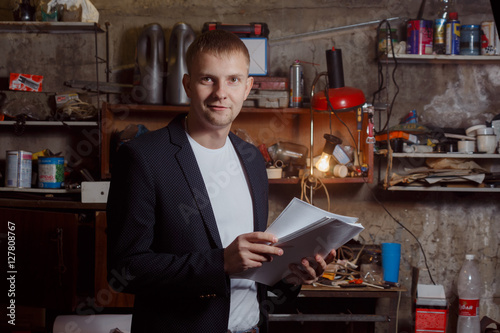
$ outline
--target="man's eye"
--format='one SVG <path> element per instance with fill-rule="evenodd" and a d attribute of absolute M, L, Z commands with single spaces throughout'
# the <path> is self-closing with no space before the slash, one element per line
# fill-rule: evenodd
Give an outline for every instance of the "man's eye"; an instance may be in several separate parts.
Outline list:
<path fill-rule="evenodd" d="M 230 82 L 233 83 L 237 83 L 241 80 L 238 79 L 240 78 L 234 77 L 230 79 Z"/>
<path fill-rule="evenodd" d="M 203 77 L 201 81 L 205 83 L 211 83 L 213 82 L 212 78 L 208 77 Z"/>

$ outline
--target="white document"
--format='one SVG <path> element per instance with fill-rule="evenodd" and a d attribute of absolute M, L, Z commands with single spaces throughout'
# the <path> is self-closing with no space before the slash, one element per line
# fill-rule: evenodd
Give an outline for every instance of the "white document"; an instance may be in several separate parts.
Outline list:
<path fill-rule="evenodd" d="M 276 236 L 279 242 L 273 245 L 282 248 L 285 253 L 281 256 L 274 256 L 272 262 L 264 262 L 262 266 L 231 276 L 235 278 L 244 278 L 272 286 L 291 272 L 288 268 L 290 263 L 300 264 L 303 257 L 311 257 L 319 254 L 324 257 L 333 249 L 337 249 L 358 234 L 365 228 L 357 222 L 357 218 L 339 215 L 322 210 L 295 197 L 266 231 Z"/>

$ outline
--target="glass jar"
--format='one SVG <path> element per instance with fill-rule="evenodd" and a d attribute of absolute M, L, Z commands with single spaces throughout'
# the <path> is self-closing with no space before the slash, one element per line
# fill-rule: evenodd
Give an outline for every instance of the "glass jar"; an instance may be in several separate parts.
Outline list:
<path fill-rule="evenodd" d="M 383 281 L 383 272 L 381 256 L 381 249 L 365 249 L 360 262 L 360 275 L 363 280 L 369 283 L 379 283 Z"/>
<path fill-rule="evenodd" d="M 481 34 L 480 25 L 463 25 L 460 31 L 461 35 L 460 36 L 460 55 L 480 55 L 481 49 Z"/>

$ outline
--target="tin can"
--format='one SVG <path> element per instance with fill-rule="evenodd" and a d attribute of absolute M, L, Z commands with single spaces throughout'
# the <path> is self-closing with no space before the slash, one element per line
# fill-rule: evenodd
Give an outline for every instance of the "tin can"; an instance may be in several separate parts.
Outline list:
<path fill-rule="evenodd" d="M 482 32 L 481 39 L 481 55 L 494 55 L 497 53 L 497 49 L 498 45 L 497 44 L 498 34 L 496 29 L 495 22 L 491 21 L 485 21 L 487 22 L 482 22 L 481 27 Z"/>
<path fill-rule="evenodd" d="M 378 51 L 383 54 L 391 53 L 392 51 L 392 47 L 396 45 L 398 43 L 397 30 L 398 29 L 380 29 L 379 32 L 379 36 Z M 390 36 L 389 34 L 390 31 Z"/>
<path fill-rule="evenodd" d="M 41 188 L 60 188 L 64 186 L 64 157 L 39 157 L 38 162 L 38 186 Z"/>
<path fill-rule="evenodd" d="M 289 107 L 302 107 L 303 105 L 304 84 L 303 71 L 303 66 L 298 62 L 300 61 L 296 60 L 290 67 L 290 94 Z"/>
<path fill-rule="evenodd" d="M 446 24 L 447 20 L 445 19 L 439 18 L 434 21 L 434 41 L 433 48 L 435 53 L 438 54 L 445 54 L 446 50 Z"/>
<path fill-rule="evenodd" d="M 427 20 L 409 20 L 407 27 L 407 54 L 411 54 L 428 55 L 432 54 L 433 50 L 433 21 Z"/>
<path fill-rule="evenodd" d="M 481 30 L 480 32 L 481 27 L 478 25 L 462 25 L 460 33 L 460 55 L 481 55 Z"/>
<path fill-rule="evenodd" d="M 27 151 L 19 150 L 10 150 L 6 152 L 6 170 L 5 187 L 31 188 L 32 168 L 32 153 Z"/>
<path fill-rule="evenodd" d="M 461 25 L 459 20 L 451 20 L 446 25 L 446 55 L 456 55 L 460 54 L 460 29 Z"/>

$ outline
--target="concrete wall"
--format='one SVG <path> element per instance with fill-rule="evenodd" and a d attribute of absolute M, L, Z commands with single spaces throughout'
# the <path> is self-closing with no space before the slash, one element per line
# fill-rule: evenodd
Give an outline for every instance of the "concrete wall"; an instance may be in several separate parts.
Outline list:
<path fill-rule="evenodd" d="M 291 63 L 296 59 L 319 65 L 304 65 L 307 90 L 317 74 L 326 70 L 325 51 L 333 46 L 342 49 L 346 85 L 362 89 L 370 103 L 378 85 L 378 70 L 375 52 L 377 24 L 367 25 L 281 41 L 277 38 L 395 17 L 412 18 L 416 16 L 420 5 L 420 1 L 384 0 L 317 0 L 313 1 L 285 0 L 250 1 L 236 0 L 229 1 L 115 0 L 92 0 L 100 13 L 100 23 L 110 22 L 109 39 L 112 80 L 130 84 L 136 42 L 143 26 L 150 23 L 159 23 L 164 27 L 167 41 L 173 24 L 180 21 L 188 22 L 198 34 L 205 22 L 214 21 L 229 23 L 267 22 L 270 29 L 271 75 L 286 76 Z M 411 281 L 411 267 L 425 268 L 424 257 L 417 241 L 408 231 L 416 235 L 424 250 L 434 282 L 444 285 L 448 299 L 451 303 L 450 324 L 453 332 L 457 316 L 456 278 L 466 253 L 473 253 L 477 255 L 484 283 L 481 305 L 481 316 L 487 315 L 499 321 L 500 305 L 500 208 L 498 194 L 430 193 L 393 193 L 381 190 L 375 183 L 366 185 L 328 185 L 333 213 L 358 216 L 366 229 L 358 240 L 366 244 L 379 244 L 386 241 L 402 242 L 401 282 L 409 290 Z M 443 127 L 465 127 L 490 120 L 499 112 L 500 65 L 471 65 L 447 65 L 409 64 L 399 65 L 395 77 L 400 90 L 394 106 L 390 125 L 395 124 L 412 109 L 418 110 L 420 123 Z M 471 24 L 493 19 L 488 0 L 462 1 L 458 4 L 459 17 L 463 24 Z M 271 217 L 275 217 L 293 196 L 301 195 L 298 186 L 273 185 L 271 189 Z M 409 330 L 410 314 L 410 293 L 406 292 L 402 297 L 400 324 L 401 331 Z M 389 82 L 388 96 L 384 95 L 375 101 L 384 102 L 395 94 L 395 83 Z M 318 191 L 315 201 L 319 207 L 326 207 L 325 196 Z M 0 12 L 0 19 L 10 20 L 9 8 L 5 5 Z M 432 283 L 425 270 L 421 274 L 420 283 Z M 424 18 L 432 18 L 431 1 L 427 4 Z M 67 64 L 63 60 L 55 67 L 62 71 Z M 391 26 L 400 29 L 401 21 L 391 21 Z M 386 119 L 383 114 L 376 125 L 380 126 Z M 15 61 L 15 54 L 10 53 L 10 61 Z M 7 69 L 0 63 L 0 71 Z M 84 51 L 91 56 L 91 50 Z"/>

